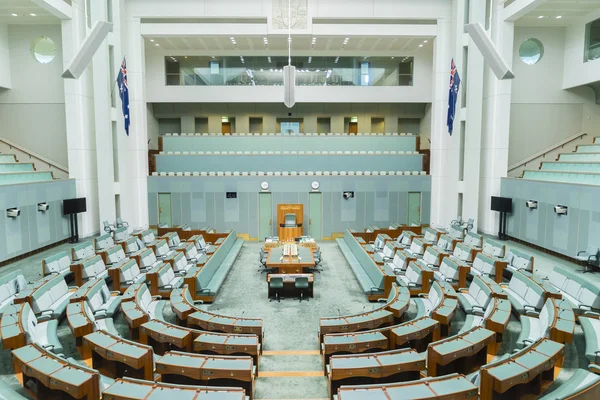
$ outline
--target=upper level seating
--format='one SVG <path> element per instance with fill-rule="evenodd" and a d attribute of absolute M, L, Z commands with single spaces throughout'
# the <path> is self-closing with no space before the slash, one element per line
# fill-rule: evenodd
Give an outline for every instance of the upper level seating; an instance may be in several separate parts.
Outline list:
<path fill-rule="evenodd" d="M 146 248 L 146 246 L 143 241 L 138 238 L 137 236 L 132 236 L 122 243 L 122 245 L 124 249 L 125 254 L 129 257 L 130 257 L 135 254 L 140 252 Z"/>
<path fill-rule="evenodd" d="M 99 319 L 107 317 L 113 317 L 118 312 L 122 299 L 120 292 L 116 291 L 110 292 L 105 280 L 92 280 L 87 283 L 76 291 L 71 301 L 76 301 L 80 299 L 86 300 L 95 318 Z"/>
<path fill-rule="evenodd" d="M 6 350 L 19 348 L 25 346 L 29 343 L 36 343 L 40 346 L 57 354 L 63 353 L 63 348 L 57 336 L 58 320 L 38 320 L 28 302 L 15 305 L 12 305 L 8 307 L 2 317 L 0 330 L 2 339 L 2 346 Z"/>
<path fill-rule="evenodd" d="M 57 274 L 63 276 L 69 275 L 71 272 L 70 267 L 71 263 L 71 259 L 66 251 L 62 251 L 55 254 L 42 260 L 43 276 L 46 276 L 52 274 Z"/>
<path fill-rule="evenodd" d="M 150 291 L 152 295 L 160 295 L 163 297 L 168 298 L 172 290 L 181 287 L 183 284 L 183 277 L 179 276 L 176 276 L 170 264 L 162 264 L 147 272 L 146 276 L 150 287 Z M 181 258 L 185 259 L 181 253 L 180 254 Z"/>
<path fill-rule="evenodd" d="M 113 232 L 113 238 L 115 242 L 122 242 L 128 239 L 130 236 L 129 232 L 127 227 L 123 226 L 125 227 L 120 227 L 115 229 Z"/>
<path fill-rule="evenodd" d="M 30 303 L 35 314 L 44 319 L 59 319 L 63 317 L 70 298 L 74 293 L 74 291 L 70 290 L 62 276 L 56 276 L 37 288 L 31 295 Z"/>
<path fill-rule="evenodd" d="M 122 245 L 118 244 L 114 246 L 101 253 L 104 263 L 108 266 L 114 266 L 124 262 L 128 259 L 126 255 Z"/>
<path fill-rule="evenodd" d="M 486 255 L 491 257 L 500 258 L 504 258 L 506 250 L 506 245 L 490 239 L 486 239 L 483 244 L 482 252 Z"/>
<path fill-rule="evenodd" d="M 446 232 L 432 227 L 427 227 L 429 228 L 424 228 L 422 232 L 423 234 L 423 241 L 426 243 L 434 245 L 438 242 L 439 238 Z"/>
<path fill-rule="evenodd" d="M 147 246 L 156 240 L 156 238 L 153 230 L 147 230 L 140 232 L 134 233 L 134 236 L 138 237 L 143 243 Z"/>
<path fill-rule="evenodd" d="M 517 341 L 517 346 L 521 348 L 533 343 L 542 338 L 547 337 L 559 343 L 571 343 L 575 327 L 575 317 L 572 309 L 567 301 L 548 298 L 539 313 L 529 313 L 520 316 L 521 326 L 521 331 Z"/>
<path fill-rule="evenodd" d="M 443 252 L 451 253 L 454 251 L 455 247 L 458 242 L 458 240 L 446 234 L 442 234 L 438 240 L 437 244 L 436 245 L 436 249 Z"/>
<path fill-rule="evenodd" d="M 18 172 L 0 172 L 0 185 L 12 185 L 16 184 L 29 183 L 49 181 L 53 181 L 53 176 L 52 172 L 46 171 L 22 172 Z"/>
<path fill-rule="evenodd" d="M 142 251 L 136 259 L 138 262 L 138 267 L 142 272 L 146 272 L 158 265 L 162 264 L 162 261 L 158 260 L 154 252 L 151 248 L 147 248 Z"/>
<path fill-rule="evenodd" d="M 156 256 L 156 258 L 160 260 L 167 257 L 174 255 L 176 251 L 175 250 L 171 250 L 166 239 L 160 239 L 156 241 L 154 248 L 154 252 Z"/>
<path fill-rule="evenodd" d="M 86 259 L 79 263 L 73 264 L 72 267 L 74 274 L 75 278 L 75 282 L 77 285 L 81 285 L 85 282 L 91 279 L 104 279 L 108 277 L 108 272 L 105 264 L 101 256 L 98 255 L 91 258 Z"/>
<path fill-rule="evenodd" d="M 21 272 L 18 270 L 0 276 L 0 318 L 2 315 L 5 308 L 9 305 L 13 304 L 13 300 L 17 295 L 25 290 L 30 286 Z"/>
<path fill-rule="evenodd" d="M 234 134 L 230 136 L 225 135 L 193 134 L 173 134 L 162 135 L 159 140 L 164 151 L 196 152 L 219 151 L 284 151 L 292 149 L 299 151 L 410 151 L 417 150 L 418 140 L 417 136 L 402 134 L 371 135 L 367 134 L 354 135 L 344 134 L 300 134 L 296 135 L 276 134 Z"/>
<path fill-rule="evenodd" d="M 457 242 L 452 255 L 456 258 L 460 260 L 468 263 L 472 263 L 477 253 L 477 251 L 473 248 L 468 246 L 461 242 Z"/>
<path fill-rule="evenodd" d="M 582 276 L 576 274 L 566 269 L 555 266 L 547 279 L 548 283 L 560 291 L 562 295 L 571 305 L 576 314 L 583 314 L 589 311 L 600 312 L 600 289 L 591 282 L 587 280 Z"/>
<path fill-rule="evenodd" d="M 507 263 L 506 270 L 511 273 L 515 271 L 526 273 L 533 273 L 534 260 L 534 256 L 525 252 L 512 248 L 506 254 L 503 260 Z"/>
<path fill-rule="evenodd" d="M 386 234 L 378 234 L 375 239 L 372 243 L 366 244 L 363 246 L 367 252 L 372 253 L 374 253 L 382 251 L 387 241 L 391 241 L 391 238 Z"/>
<path fill-rule="evenodd" d="M 394 257 L 391 262 L 387 262 L 385 265 L 392 269 L 395 274 L 399 274 L 404 272 L 408 266 L 409 262 L 415 260 L 415 258 L 410 257 L 406 255 L 406 253 L 398 249 L 395 253 Z"/>
<path fill-rule="evenodd" d="M 408 230 L 404 230 L 398 237 L 396 240 L 396 242 L 400 247 L 405 248 L 409 248 L 414 238 L 420 237 L 416 233 Z"/>
<path fill-rule="evenodd" d="M 517 271 L 518 272 L 514 272 L 508 285 L 504 289 L 509 299 L 514 310 L 520 314 L 524 314 L 527 312 L 539 312 L 543 306 L 546 296 L 546 292 L 542 286 L 530 278 Z"/>
<path fill-rule="evenodd" d="M 106 234 L 102 235 L 95 238 L 94 241 L 95 250 L 98 252 L 99 251 L 107 249 L 114 246 L 115 244 L 112 236 L 110 232 Z"/>
<path fill-rule="evenodd" d="M 0 160 L 0 173 L 15 172 L 31 172 L 35 171 L 34 165 L 31 163 L 14 162 L 10 163 L 5 163 Z"/>
<path fill-rule="evenodd" d="M 427 247 L 423 255 L 422 261 L 426 263 L 429 267 L 435 270 L 437 270 L 439 267 L 442 260 L 442 254 L 432 246 L 428 246 L 430 247 Z"/>
<path fill-rule="evenodd" d="M 6 154 L 2 153 L 1 155 L 0 153 L 0 163 L 17 163 L 17 160 L 15 155 L 13 154 Z"/>
<path fill-rule="evenodd" d="M 90 258 L 96 255 L 93 243 L 89 241 L 85 241 L 78 244 L 71 248 L 71 258 L 73 262 L 80 261 Z"/>
<path fill-rule="evenodd" d="M 410 247 L 409 248 L 404 250 L 405 251 L 414 257 L 418 258 L 422 257 L 428 245 L 421 240 L 421 238 L 414 238 L 411 243 Z"/>
<path fill-rule="evenodd" d="M 338 389 L 337 395 L 334 395 L 334 400 L 353 400 L 376 399 L 436 399 L 445 398 L 468 399 L 477 397 L 477 387 L 462 375 L 456 374 L 452 374 L 439 377 L 429 377 L 414 381 L 370 385 L 342 386 Z"/>

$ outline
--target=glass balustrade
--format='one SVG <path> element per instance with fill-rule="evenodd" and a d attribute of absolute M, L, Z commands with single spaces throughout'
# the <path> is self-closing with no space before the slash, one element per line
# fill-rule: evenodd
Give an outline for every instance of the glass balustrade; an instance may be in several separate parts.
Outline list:
<path fill-rule="evenodd" d="M 287 57 L 249 57 L 169 56 L 165 56 L 166 86 L 283 86 L 283 68 L 287 63 Z M 296 68 L 296 86 L 413 86 L 413 57 L 292 57 L 292 63 Z"/>

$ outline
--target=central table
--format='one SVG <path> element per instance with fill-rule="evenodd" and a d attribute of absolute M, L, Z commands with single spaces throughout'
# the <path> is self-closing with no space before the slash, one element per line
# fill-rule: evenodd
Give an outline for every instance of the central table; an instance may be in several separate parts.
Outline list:
<path fill-rule="evenodd" d="M 311 249 L 302 246 L 298 246 L 298 257 L 287 256 L 283 256 L 283 246 L 268 249 L 268 254 L 266 264 L 267 268 L 272 268 L 277 272 L 281 274 L 301 274 L 304 268 L 315 268 L 315 260 Z"/>

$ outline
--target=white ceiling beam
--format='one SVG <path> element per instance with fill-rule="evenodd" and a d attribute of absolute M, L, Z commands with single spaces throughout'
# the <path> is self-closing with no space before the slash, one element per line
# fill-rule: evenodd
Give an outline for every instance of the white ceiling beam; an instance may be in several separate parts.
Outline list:
<path fill-rule="evenodd" d="M 516 0 L 511 4 L 504 8 L 504 21 L 515 21 L 529 13 L 533 11 L 540 6 L 549 0 Z"/>
<path fill-rule="evenodd" d="M 216 23 L 212 24 L 192 23 L 142 23 L 141 28 L 141 34 L 148 37 L 173 36 L 259 36 L 263 37 L 268 35 L 267 24 L 234 24 Z"/>
<path fill-rule="evenodd" d="M 30 0 L 35 4 L 47 11 L 56 17 L 62 20 L 72 20 L 72 6 L 68 4 L 62 0 Z"/>
<path fill-rule="evenodd" d="M 362 37 L 400 37 L 404 36 L 409 37 L 433 37 L 437 36 L 438 28 L 436 24 L 426 25 L 419 24 L 415 25 L 367 24 L 313 24 L 313 36 L 328 36 L 353 37 L 347 32 L 356 32 Z"/>

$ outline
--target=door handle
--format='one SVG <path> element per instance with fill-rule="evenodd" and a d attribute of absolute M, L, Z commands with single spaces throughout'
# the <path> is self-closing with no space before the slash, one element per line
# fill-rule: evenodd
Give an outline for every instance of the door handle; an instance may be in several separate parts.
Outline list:
<path fill-rule="evenodd" d="M 313 219 L 309 218 L 309 225 L 312 225 L 312 220 Z"/>
<path fill-rule="evenodd" d="M 271 218 L 269 222 L 270 226 L 272 226 L 272 220 Z"/>

